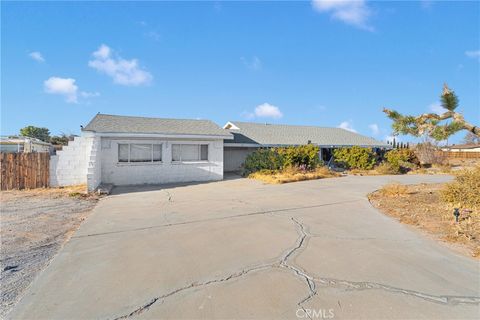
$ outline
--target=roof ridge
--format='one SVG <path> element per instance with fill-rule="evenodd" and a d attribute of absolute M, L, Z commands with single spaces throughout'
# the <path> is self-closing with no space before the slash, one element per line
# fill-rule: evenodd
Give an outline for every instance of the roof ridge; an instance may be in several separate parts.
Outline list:
<path fill-rule="evenodd" d="M 283 124 L 271 123 L 264 122 L 266 123 L 258 122 L 257 122 L 237 121 L 227 121 L 234 124 L 237 123 L 249 124 L 258 125 L 262 125 L 281 126 L 298 127 L 309 128 L 307 127 L 316 128 L 336 129 L 346 130 L 341 128 L 335 127 L 324 126 L 306 125 L 286 124 L 282 123 Z"/>
<path fill-rule="evenodd" d="M 171 120 L 177 120 L 196 121 L 206 121 L 211 122 L 216 124 L 216 123 L 209 119 L 197 119 L 177 118 L 171 118 L 142 116 L 141 116 L 119 115 L 115 114 L 97 113 L 94 118 L 98 116 L 103 116 L 101 115 L 108 116 L 118 117 L 131 118 L 151 119 Z"/>

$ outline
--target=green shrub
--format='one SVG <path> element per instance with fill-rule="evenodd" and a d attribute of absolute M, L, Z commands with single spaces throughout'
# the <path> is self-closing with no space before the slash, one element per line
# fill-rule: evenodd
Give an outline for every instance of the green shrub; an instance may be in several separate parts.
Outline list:
<path fill-rule="evenodd" d="M 413 150 L 404 148 L 405 149 L 395 149 L 388 151 L 385 155 L 386 162 L 391 166 L 393 170 L 399 173 L 404 173 L 414 169 L 418 166 L 419 162 L 417 156 Z"/>
<path fill-rule="evenodd" d="M 373 168 L 376 163 L 376 154 L 369 148 L 365 148 L 354 146 L 350 148 L 345 148 L 335 149 L 333 153 L 336 161 L 344 165 L 348 169 L 364 169 L 368 170 Z"/>
<path fill-rule="evenodd" d="M 244 173 L 245 175 L 262 170 L 278 170 L 282 168 L 283 161 L 281 155 L 273 149 L 258 149 L 247 156 L 244 165 Z"/>
<path fill-rule="evenodd" d="M 294 167 L 303 170 L 314 170 L 321 162 L 319 158 L 319 147 L 314 145 L 309 144 L 309 145 L 264 149 L 259 149 L 247 156 L 244 165 L 244 175 L 248 175 L 251 173 L 266 170 L 281 170 L 285 168 Z"/>
<path fill-rule="evenodd" d="M 399 174 L 400 172 L 399 168 L 394 167 L 389 163 L 387 162 L 383 162 L 379 164 L 375 169 L 379 174 Z"/>
<path fill-rule="evenodd" d="M 319 155 L 319 147 L 315 145 L 311 144 L 307 144 L 307 145 L 287 147 L 283 148 L 276 148 L 276 150 L 281 156 L 283 161 L 282 165 L 284 168 L 291 167 L 301 168 L 304 170 L 310 170 L 314 169 L 318 166 L 320 162 Z"/>
<path fill-rule="evenodd" d="M 462 208 L 476 210 L 480 210 L 480 164 L 477 167 L 471 170 L 462 170 L 455 173 L 455 179 L 453 182 L 446 184 L 445 188 L 441 191 L 441 196 L 443 200 L 457 207 Z"/>

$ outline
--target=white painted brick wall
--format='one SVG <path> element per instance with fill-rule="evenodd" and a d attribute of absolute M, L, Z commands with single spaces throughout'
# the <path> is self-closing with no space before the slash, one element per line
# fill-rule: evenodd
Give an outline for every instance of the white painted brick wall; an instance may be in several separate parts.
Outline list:
<path fill-rule="evenodd" d="M 87 161 L 86 154 L 93 138 L 81 136 L 83 137 L 75 137 L 74 141 L 72 141 L 54 156 L 51 157 L 50 162 L 50 186 L 63 186 L 83 184 L 87 183 Z"/>
<path fill-rule="evenodd" d="M 118 139 L 111 139 L 105 142 L 106 138 L 102 138 L 101 163 L 101 176 L 102 182 L 118 185 L 155 184 L 181 182 L 223 180 L 223 140 L 196 141 L 184 140 Z M 118 163 L 118 143 L 162 143 L 162 163 L 136 163 L 132 164 L 124 163 Z M 208 144 L 209 162 L 184 163 L 172 163 L 171 158 L 172 155 L 171 146 L 176 143 Z"/>

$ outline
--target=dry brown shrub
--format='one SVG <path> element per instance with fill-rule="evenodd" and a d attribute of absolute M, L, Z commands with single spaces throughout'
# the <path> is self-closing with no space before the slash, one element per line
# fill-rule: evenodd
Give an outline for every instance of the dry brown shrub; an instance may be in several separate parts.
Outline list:
<path fill-rule="evenodd" d="M 380 193 L 385 196 L 394 197 L 401 196 L 409 194 L 409 191 L 407 186 L 397 183 L 393 183 L 383 186 L 379 191 Z"/>
<path fill-rule="evenodd" d="M 294 167 L 290 167 L 280 171 L 272 170 L 264 170 L 252 173 L 248 177 L 272 184 L 280 184 L 284 183 L 300 181 L 318 179 L 340 176 L 335 172 L 331 171 L 326 167 L 319 167 L 313 170 L 306 171 Z"/>
<path fill-rule="evenodd" d="M 480 165 L 472 169 L 466 169 L 455 172 L 455 179 L 453 182 L 446 184 L 445 188 L 441 192 L 441 196 L 444 201 L 456 207 L 478 211 L 480 210 Z"/>

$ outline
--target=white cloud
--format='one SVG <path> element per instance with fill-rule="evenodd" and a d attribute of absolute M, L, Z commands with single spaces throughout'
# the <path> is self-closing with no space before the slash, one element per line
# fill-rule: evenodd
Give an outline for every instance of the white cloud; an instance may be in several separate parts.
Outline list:
<path fill-rule="evenodd" d="M 78 103 L 78 98 L 77 94 L 78 90 L 78 86 L 75 83 L 76 79 L 69 78 L 51 77 L 44 82 L 44 88 L 45 92 L 52 94 L 56 94 L 63 95 L 65 98 L 67 103 Z"/>
<path fill-rule="evenodd" d="M 278 107 L 275 106 L 268 103 L 263 103 L 265 104 L 258 105 L 255 109 L 253 113 L 248 113 L 244 115 L 248 118 L 258 117 L 278 119 L 284 116 L 283 115 L 283 114 Z"/>
<path fill-rule="evenodd" d="M 140 67 L 137 59 L 126 60 L 118 56 L 114 56 L 113 51 L 106 45 L 102 44 L 97 51 L 93 52 L 94 60 L 89 61 L 88 65 L 102 73 L 106 74 L 112 78 L 114 82 L 121 85 L 134 86 L 142 85 L 150 83 L 153 78 L 151 74 Z"/>
<path fill-rule="evenodd" d="M 96 97 L 100 96 L 100 93 L 98 92 L 91 92 L 81 91 L 80 94 L 81 97 L 84 98 L 89 98 Z"/>
<path fill-rule="evenodd" d="M 45 60 L 43 56 L 40 52 L 36 51 L 29 53 L 30 58 L 31 58 L 36 61 L 39 62 L 43 62 L 41 63 L 45 62 Z"/>
<path fill-rule="evenodd" d="M 447 110 L 442 107 L 440 103 L 436 102 L 429 105 L 428 108 L 430 111 L 438 114 L 442 114 L 447 111 Z"/>
<path fill-rule="evenodd" d="M 240 59 L 247 68 L 254 70 L 260 70 L 262 66 L 262 63 L 260 59 L 256 56 L 255 56 L 250 60 L 246 59 L 248 58 L 242 57 Z"/>
<path fill-rule="evenodd" d="M 478 58 L 480 61 L 480 50 L 475 50 L 471 51 L 466 51 L 465 54 L 467 57 L 472 58 Z"/>
<path fill-rule="evenodd" d="M 312 0 L 312 7 L 319 12 L 330 12 L 332 18 L 353 26 L 370 31 L 375 30 L 369 25 L 368 20 L 372 13 L 371 9 L 367 5 L 365 0 Z"/>
<path fill-rule="evenodd" d="M 46 93 L 52 94 L 56 94 L 64 96 L 67 103 L 78 103 L 78 98 L 80 97 L 86 99 L 100 96 L 100 92 L 92 92 L 80 91 L 76 84 L 76 80 L 72 78 L 51 77 L 44 81 L 44 89 Z"/>
<path fill-rule="evenodd" d="M 353 128 L 352 120 L 348 120 L 340 123 L 337 127 L 343 129 L 356 133 L 358 132 Z"/>
<path fill-rule="evenodd" d="M 373 135 L 378 135 L 380 132 L 379 126 L 376 124 L 371 124 L 368 126 L 372 132 Z"/>

